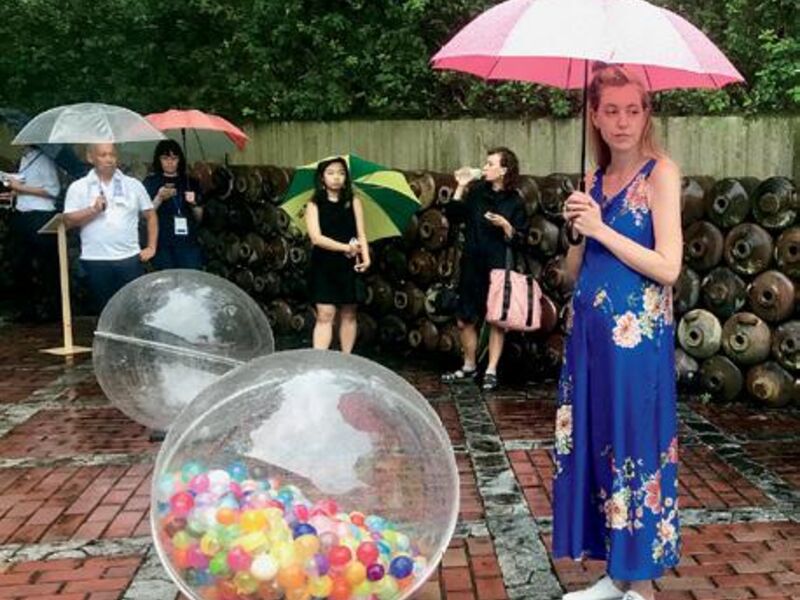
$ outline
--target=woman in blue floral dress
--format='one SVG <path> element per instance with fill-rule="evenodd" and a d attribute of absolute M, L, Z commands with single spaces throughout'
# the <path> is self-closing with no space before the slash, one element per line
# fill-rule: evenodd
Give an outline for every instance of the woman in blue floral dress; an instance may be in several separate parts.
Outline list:
<path fill-rule="evenodd" d="M 586 241 L 569 249 L 566 268 L 577 281 L 567 324 L 569 334 L 560 381 L 555 440 L 555 459 L 553 555 L 605 560 L 607 575 L 589 589 L 565 595 L 566 600 L 653 600 L 652 581 L 679 561 L 677 458 L 677 428 L 671 288 L 681 268 L 680 174 L 677 166 L 659 150 L 654 140 L 649 97 L 641 83 L 621 67 L 602 65 L 589 87 L 590 128 L 598 169 L 587 183 L 588 194 L 574 192 L 566 202 L 564 215 Z"/>

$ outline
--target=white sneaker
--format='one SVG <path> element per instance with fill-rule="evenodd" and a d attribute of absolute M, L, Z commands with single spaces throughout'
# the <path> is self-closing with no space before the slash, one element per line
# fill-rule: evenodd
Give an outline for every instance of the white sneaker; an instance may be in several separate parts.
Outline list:
<path fill-rule="evenodd" d="M 632 590 L 630 590 L 625 593 L 622 600 L 645 600 L 644 596 L 643 596 L 637 592 Z"/>
<path fill-rule="evenodd" d="M 574 592 L 566 593 L 561 600 L 621 600 L 627 594 L 614 585 L 613 580 L 607 575 L 588 588 Z M 632 598 L 629 600 L 640 600 Z"/>

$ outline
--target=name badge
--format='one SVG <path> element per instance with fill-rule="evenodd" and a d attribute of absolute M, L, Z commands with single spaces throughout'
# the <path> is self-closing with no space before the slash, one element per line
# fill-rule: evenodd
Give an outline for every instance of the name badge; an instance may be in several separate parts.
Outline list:
<path fill-rule="evenodd" d="M 188 220 L 184 217 L 180 217 L 176 216 L 174 219 L 174 232 L 176 236 L 183 236 L 188 235 Z"/>

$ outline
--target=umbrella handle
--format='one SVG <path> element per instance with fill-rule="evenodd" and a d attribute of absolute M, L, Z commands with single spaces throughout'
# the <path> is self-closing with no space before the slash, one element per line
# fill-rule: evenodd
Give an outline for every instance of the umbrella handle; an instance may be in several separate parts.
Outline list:
<path fill-rule="evenodd" d="M 575 232 L 572 222 L 567 222 L 566 227 L 566 235 L 568 243 L 575 246 L 579 245 L 583 242 L 584 238 L 582 234 Z"/>

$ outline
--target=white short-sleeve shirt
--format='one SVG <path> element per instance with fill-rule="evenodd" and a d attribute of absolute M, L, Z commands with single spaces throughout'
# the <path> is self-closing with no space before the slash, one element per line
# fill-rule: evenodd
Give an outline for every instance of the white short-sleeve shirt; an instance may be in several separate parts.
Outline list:
<path fill-rule="evenodd" d="M 94 169 L 84 177 L 73 182 L 67 190 L 64 212 L 69 213 L 90 207 L 101 191 L 105 196 L 107 209 L 81 228 L 81 260 L 121 260 L 137 255 L 140 251 L 138 224 L 141 211 L 153 209 L 152 202 L 141 182 L 116 170 L 109 183 L 101 182 Z"/>
<path fill-rule="evenodd" d="M 55 199 L 61 190 L 57 168 L 53 160 L 38 149 L 34 148 L 28 150 L 22 157 L 20 162 L 19 175 L 24 176 L 24 186 L 42 188 L 53 198 L 50 199 L 28 194 L 17 194 L 16 209 L 21 212 L 38 211 L 56 211 Z"/>

